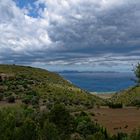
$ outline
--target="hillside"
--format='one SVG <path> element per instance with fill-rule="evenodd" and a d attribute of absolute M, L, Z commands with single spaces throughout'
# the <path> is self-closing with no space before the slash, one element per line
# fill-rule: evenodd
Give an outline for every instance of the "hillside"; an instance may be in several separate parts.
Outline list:
<path fill-rule="evenodd" d="M 93 107 L 96 103 L 98 104 L 102 102 L 102 100 L 96 96 L 92 95 L 85 91 L 78 88 L 57 74 L 46 70 L 37 68 L 21 66 L 13 65 L 0 65 L 0 105 L 16 104 L 25 104 L 42 109 L 48 109 L 52 107 L 55 103 L 62 103 L 66 106 L 73 110 L 73 109 L 78 108 L 88 108 Z"/>
<path fill-rule="evenodd" d="M 112 96 L 111 100 L 116 103 L 123 103 L 124 105 L 128 105 L 135 106 L 140 105 L 140 86 L 133 86 L 135 87 L 131 87 L 127 89 L 117 93 L 116 94 Z"/>
<path fill-rule="evenodd" d="M 0 65 L 0 125 L 0 136 L 1 140 L 67 140 L 116 140 L 121 139 L 132 140 L 136 140 L 135 137 L 139 137 L 140 132 L 138 131 L 133 132 L 132 135 L 120 133 L 118 132 L 131 132 L 131 130 L 139 125 L 139 113 L 137 109 L 133 110 L 133 116 L 132 115 L 131 110 L 120 109 L 120 114 L 118 110 L 114 110 L 107 108 L 98 108 L 100 104 L 104 104 L 104 100 L 83 90 L 80 89 L 57 74 L 49 71 L 37 68 L 21 66 L 11 65 Z M 131 124 L 131 119 L 134 115 L 134 120 L 137 114 L 137 121 Z M 93 108 L 95 104 L 98 107 Z M 125 118 L 125 123 L 122 122 Z M 127 111 L 128 114 L 123 113 Z M 127 115 L 127 122 L 126 120 Z"/>

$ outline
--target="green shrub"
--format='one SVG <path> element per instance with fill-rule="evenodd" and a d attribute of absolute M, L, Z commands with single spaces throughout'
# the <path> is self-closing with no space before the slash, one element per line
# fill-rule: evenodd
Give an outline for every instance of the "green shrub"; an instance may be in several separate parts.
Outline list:
<path fill-rule="evenodd" d="M 30 104 L 33 97 L 32 95 L 25 95 L 27 96 L 23 97 L 22 102 L 26 104 Z"/>
<path fill-rule="evenodd" d="M 81 134 L 77 133 L 75 133 L 71 135 L 71 139 L 69 140 L 84 140 L 84 138 L 79 135 Z"/>
<path fill-rule="evenodd" d="M 14 92 L 7 91 L 5 92 L 4 93 L 5 97 L 8 97 L 12 95 L 13 93 Z"/>
<path fill-rule="evenodd" d="M 86 114 L 88 113 L 82 112 L 78 115 L 77 115 L 75 119 L 76 131 L 82 135 L 84 137 L 88 136 L 86 135 L 91 135 L 99 131 L 100 129 L 100 127 L 98 125 L 91 121 L 90 117 Z"/>
<path fill-rule="evenodd" d="M 140 140 L 140 129 L 137 129 L 133 130 L 133 131 L 130 136 L 130 140 Z"/>
<path fill-rule="evenodd" d="M 49 101 L 49 102 L 46 103 L 46 106 L 49 110 L 52 109 L 53 105 L 54 107 L 54 102 Z"/>
<path fill-rule="evenodd" d="M 136 81 L 139 85 L 140 83 L 140 63 L 138 63 L 134 71 L 135 74 L 137 79 Z"/>
<path fill-rule="evenodd" d="M 64 105 L 60 104 L 56 104 L 51 110 L 49 116 L 49 118 L 50 122 L 54 123 L 61 134 L 64 140 L 71 132 L 73 127 L 72 125 L 73 123 L 73 118 L 70 114 L 68 110 L 66 109 Z"/>
<path fill-rule="evenodd" d="M 96 133 L 92 135 L 88 135 L 86 138 L 86 140 L 106 140 L 104 135 L 100 132 L 96 132 Z"/>
<path fill-rule="evenodd" d="M 83 122 L 79 122 L 77 126 L 77 129 L 76 129 L 78 133 L 79 133 L 85 137 L 88 135 L 91 135 L 99 131 L 98 127 L 92 122 L 90 121 L 86 122 L 88 121 L 81 121 Z"/>
<path fill-rule="evenodd" d="M 0 93 L 0 101 L 2 101 L 4 97 L 4 94 L 2 93 Z"/>
<path fill-rule="evenodd" d="M 118 133 L 117 135 L 112 136 L 112 139 L 110 140 L 138 140 L 136 139 L 129 139 L 128 135 L 125 133 L 120 133 L 122 132 Z"/>
<path fill-rule="evenodd" d="M 38 105 L 39 103 L 39 97 L 37 96 L 33 96 L 33 98 L 31 100 L 31 104 L 34 105 Z"/>
<path fill-rule="evenodd" d="M 16 140 L 38 140 L 38 134 L 39 130 L 36 128 L 38 127 L 36 123 L 33 119 L 27 118 L 26 117 L 25 121 L 24 121 L 22 126 L 17 130 L 16 135 Z"/>
<path fill-rule="evenodd" d="M 15 101 L 15 97 L 13 96 L 9 96 L 8 98 L 7 96 L 7 101 L 10 103 L 14 103 Z"/>
<path fill-rule="evenodd" d="M 47 120 L 44 124 L 41 135 L 42 139 L 43 140 L 60 140 L 60 139 L 57 128 L 56 127 L 53 123 L 51 123 Z"/>
<path fill-rule="evenodd" d="M 118 108 L 123 108 L 123 104 L 119 103 L 110 103 L 108 104 L 109 108 L 117 109 Z"/>
<path fill-rule="evenodd" d="M 140 98 L 137 98 L 135 99 L 131 102 L 132 105 L 140 107 Z"/>
<path fill-rule="evenodd" d="M 89 122 L 91 121 L 90 117 L 86 114 L 88 113 L 82 112 L 81 113 L 76 115 L 75 122 L 76 125 L 80 124 L 79 123 L 84 121 Z"/>
<path fill-rule="evenodd" d="M 37 96 L 38 95 L 36 91 L 30 90 L 32 91 L 27 91 L 26 94 L 27 95 Z"/>
<path fill-rule="evenodd" d="M 29 138 L 33 140 L 34 136 L 33 135 L 36 130 L 36 128 L 34 126 L 35 124 L 31 117 L 30 116 L 30 120 L 29 117 L 27 121 L 26 117 L 32 114 L 33 116 L 33 112 L 32 112 L 28 110 L 24 110 L 23 108 L 19 107 L 7 107 L 5 108 L 0 108 L 0 139 L 3 140 L 29 140 Z"/>

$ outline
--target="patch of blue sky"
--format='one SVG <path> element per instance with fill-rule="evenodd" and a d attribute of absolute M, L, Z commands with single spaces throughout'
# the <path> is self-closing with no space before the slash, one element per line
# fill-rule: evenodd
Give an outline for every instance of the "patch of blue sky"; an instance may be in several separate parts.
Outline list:
<path fill-rule="evenodd" d="M 27 12 L 28 16 L 30 16 L 36 18 L 40 17 L 41 16 L 40 13 L 41 10 L 44 10 L 45 6 L 43 3 L 39 3 L 38 5 L 36 4 L 37 0 L 13 0 L 15 1 L 17 6 L 21 9 L 27 9 L 28 10 L 28 14 Z"/>

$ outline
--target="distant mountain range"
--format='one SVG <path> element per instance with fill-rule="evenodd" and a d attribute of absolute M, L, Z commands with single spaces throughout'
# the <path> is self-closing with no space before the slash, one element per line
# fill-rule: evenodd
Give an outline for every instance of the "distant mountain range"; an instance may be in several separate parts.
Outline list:
<path fill-rule="evenodd" d="M 121 72 L 113 71 L 84 71 L 70 70 L 64 70 L 62 71 L 56 71 L 54 72 L 61 73 L 119 73 Z"/>

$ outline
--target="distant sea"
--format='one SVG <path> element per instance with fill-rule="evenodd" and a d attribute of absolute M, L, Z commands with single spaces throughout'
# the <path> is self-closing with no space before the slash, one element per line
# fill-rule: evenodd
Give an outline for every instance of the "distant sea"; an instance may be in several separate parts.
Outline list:
<path fill-rule="evenodd" d="M 77 86 L 90 92 L 114 92 L 122 90 L 134 85 L 134 79 L 135 77 L 133 73 L 125 72 L 79 72 L 63 71 L 65 72 L 60 72 L 58 73 L 66 79 L 70 81 Z"/>

